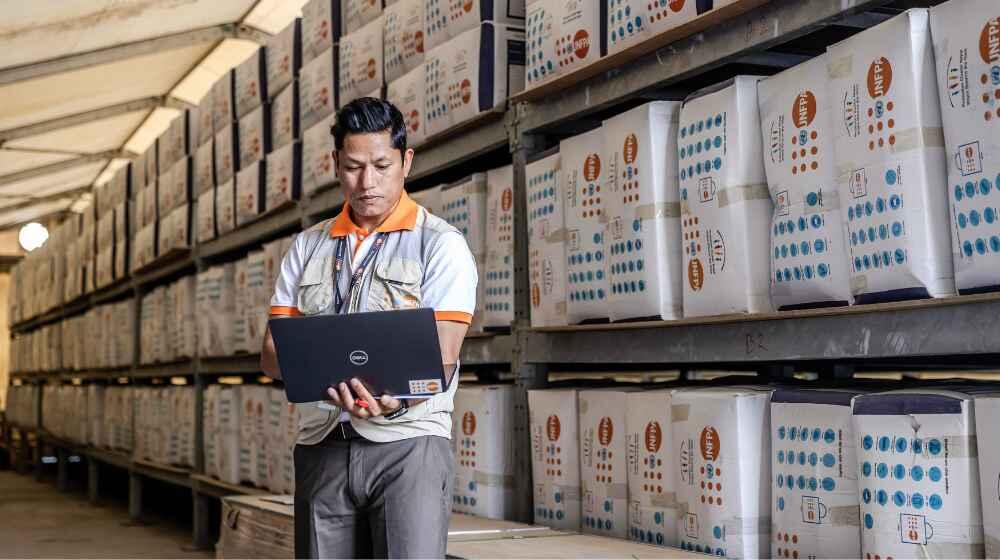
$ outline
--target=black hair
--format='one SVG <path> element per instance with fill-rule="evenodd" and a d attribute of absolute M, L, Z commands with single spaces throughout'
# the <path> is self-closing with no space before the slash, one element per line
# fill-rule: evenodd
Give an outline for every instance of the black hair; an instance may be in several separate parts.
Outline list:
<path fill-rule="evenodd" d="M 399 109 L 389 102 L 381 99 L 369 97 L 363 97 L 350 102 L 338 111 L 331 132 L 334 137 L 335 147 L 338 151 L 343 149 L 345 137 L 349 134 L 359 134 L 389 132 L 391 138 L 392 146 L 400 151 L 401 156 L 405 156 L 407 145 L 405 120 Z"/>

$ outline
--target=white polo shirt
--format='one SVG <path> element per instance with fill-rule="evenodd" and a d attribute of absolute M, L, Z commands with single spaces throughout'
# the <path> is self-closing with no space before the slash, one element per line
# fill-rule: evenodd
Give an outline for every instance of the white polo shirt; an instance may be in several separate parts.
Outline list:
<path fill-rule="evenodd" d="M 335 314 L 334 265 L 337 242 L 346 237 L 349 249 L 345 253 L 345 267 L 335 280 L 347 303 L 345 313 L 422 307 L 434 309 L 437 320 L 471 323 L 478 280 L 474 258 L 465 239 L 459 231 L 416 204 L 405 192 L 391 214 L 373 233 L 353 224 L 347 204 L 335 218 L 316 225 L 299 235 L 283 259 L 271 303 L 271 316 Z M 410 408 L 406 414 L 391 421 L 384 418 L 361 419 L 349 417 L 353 427 L 366 439 L 381 442 L 395 441 L 425 435 L 450 438 L 453 399 L 458 383 L 457 370 L 447 391 Z M 299 444 L 311 445 L 321 442 L 342 418 L 341 411 L 322 403 L 299 404 Z M 372 260 L 351 296 L 347 296 L 351 276 L 372 248 L 379 233 L 387 234 L 382 248 Z"/>

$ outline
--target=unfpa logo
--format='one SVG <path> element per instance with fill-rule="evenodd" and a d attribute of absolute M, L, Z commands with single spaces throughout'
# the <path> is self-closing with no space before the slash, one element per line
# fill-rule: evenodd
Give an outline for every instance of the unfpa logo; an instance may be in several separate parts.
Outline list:
<path fill-rule="evenodd" d="M 893 72 L 890 62 L 884 57 L 880 57 L 873 61 L 870 65 L 867 78 L 868 93 L 872 99 L 877 99 L 888 94 L 892 84 Z"/>
<path fill-rule="evenodd" d="M 981 32 L 980 41 L 980 54 L 985 63 L 992 64 L 1000 61 L 1000 18 L 995 18 L 988 21 Z"/>
<path fill-rule="evenodd" d="M 548 417 L 546 423 L 546 434 L 549 440 L 553 442 L 558 441 L 561 433 L 561 424 L 557 415 L 553 414 Z"/>
<path fill-rule="evenodd" d="M 648 452 L 655 453 L 659 451 L 662 443 L 662 430 L 660 425 L 657 421 L 652 421 L 647 424 L 645 431 L 645 447 Z"/>
<path fill-rule="evenodd" d="M 575 54 L 578 59 L 585 59 L 588 53 L 591 43 L 589 34 L 586 30 L 580 29 L 574 35 L 572 45 Z"/>
<path fill-rule="evenodd" d="M 614 429 L 612 420 L 608 417 L 604 417 L 599 421 L 598 432 L 598 439 L 602 446 L 607 446 L 610 444 L 613 437 Z"/>
<path fill-rule="evenodd" d="M 462 430 L 465 435 L 470 436 L 474 434 L 476 429 L 476 418 L 473 412 L 468 411 L 463 414 L 462 419 Z"/>
<path fill-rule="evenodd" d="M 795 99 L 792 111 L 793 122 L 797 128 L 803 128 L 809 126 L 813 121 L 816 115 L 817 107 L 816 97 L 812 92 L 807 90 L 799 94 Z"/>
<path fill-rule="evenodd" d="M 718 432 L 713 426 L 707 426 L 702 431 L 700 438 L 700 449 L 702 457 L 707 461 L 713 461 L 717 460 L 719 455 L 721 444 Z"/>
<path fill-rule="evenodd" d="M 589 154 L 585 160 L 584 165 L 584 177 L 587 182 L 596 182 L 600 176 L 601 170 L 601 162 L 600 157 L 596 154 Z"/>

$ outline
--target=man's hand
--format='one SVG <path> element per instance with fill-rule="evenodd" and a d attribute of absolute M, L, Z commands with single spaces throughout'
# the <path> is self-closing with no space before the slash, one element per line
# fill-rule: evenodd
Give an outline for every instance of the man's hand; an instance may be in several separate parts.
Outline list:
<path fill-rule="evenodd" d="M 378 399 L 374 398 L 359 380 L 355 378 L 350 380 L 350 389 L 347 383 L 341 383 L 336 387 L 328 387 L 330 402 L 357 418 L 366 419 L 389 414 L 401 407 L 401 402 L 389 395 L 384 395 Z M 367 407 L 359 405 L 351 393 L 352 388 L 360 401 L 366 403 Z"/>

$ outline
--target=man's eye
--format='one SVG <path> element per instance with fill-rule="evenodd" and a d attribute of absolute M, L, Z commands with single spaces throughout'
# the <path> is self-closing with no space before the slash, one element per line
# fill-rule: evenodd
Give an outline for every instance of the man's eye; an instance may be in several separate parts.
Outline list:
<path fill-rule="evenodd" d="M 379 165 L 375 166 L 381 171 L 385 171 L 389 169 L 392 166 L 390 165 Z"/>

